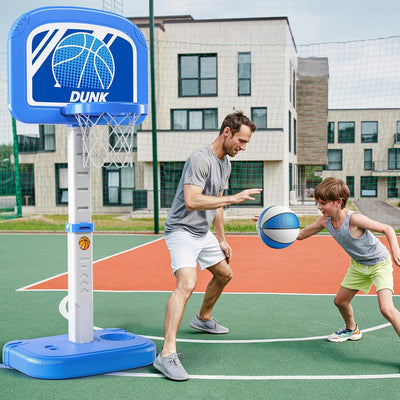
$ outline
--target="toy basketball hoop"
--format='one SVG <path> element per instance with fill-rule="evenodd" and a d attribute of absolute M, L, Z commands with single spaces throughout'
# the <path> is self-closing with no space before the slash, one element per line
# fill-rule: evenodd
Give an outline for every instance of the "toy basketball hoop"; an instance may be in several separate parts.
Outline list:
<path fill-rule="evenodd" d="M 99 168 L 105 166 L 107 167 L 111 165 L 120 168 L 133 165 L 133 152 L 135 145 L 135 126 L 140 117 L 148 114 L 147 105 L 132 103 L 71 103 L 61 109 L 61 113 L 67 116 L 74 116 L 76 119 L 76 123 L 71 125 L 79 125 L 82 134 L 83 156 L 83 166 L 86 167 L 91 165 Z"/>
<path fill-rule="evenodd" d="M 156 348 L 152 340 L 118 329 L 93 330 L 93 239 L 94 225 L 91 221 L 91 166 L 106 167 L 110 164 L 120 167 L 132 165 L 132 152 L 134 148 L 135 126 L 143 121 L 148 113 L 148 54 L 146 41 L 141 31 L 129 20 L 119 15 L 95 9 L 62 6 L 39 8 L 26 13 L 16 20 L 10 30 L 8 40 L 8 99 L 9 109 L 14 118 L 25 123 L 67 125 L 68 165 L 68 222 L 65 227 L 68 244 L 68 335 L 64 335 L 9 342 L 3 348 L 3 364 L 36 378 L 51 379 L 63 379 L 111 372 L 150 365 L 154 360 Z"/>

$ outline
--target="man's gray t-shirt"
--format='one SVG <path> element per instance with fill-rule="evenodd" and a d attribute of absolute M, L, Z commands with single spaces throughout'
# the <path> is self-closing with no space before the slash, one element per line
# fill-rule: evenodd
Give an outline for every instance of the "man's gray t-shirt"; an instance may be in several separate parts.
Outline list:
<path fill-rule="evenodd" d="M 200 210 L 188 211 L 185 206 L 184 195 L 184 185 L 189 184 L 201 187 L 204 195 L 217 196 L 225 187 L 231 172 L 231 162 L 225 157 L 221 160 L 214 154 L 210 146 L 206 146 L 193 152 L 186 161 L 173 203 L 166 219 L 164 231 L 166 235 L 177 230 L 184 230 L 196 236 L 203 236 L 208 232 L 215 217 L 216 210 Z"/>

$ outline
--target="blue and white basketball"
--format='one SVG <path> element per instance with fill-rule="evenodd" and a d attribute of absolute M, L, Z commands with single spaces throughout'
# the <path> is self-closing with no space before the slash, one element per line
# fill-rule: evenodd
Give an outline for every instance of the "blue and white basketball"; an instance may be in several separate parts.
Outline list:
<path fill-rule="evenodd" d="M 257 232 L 260 239 L 268 246 L 275 249 L 281 249 L 289 246 L 296 240 L 300 230 L 300 226 L 299 221 L 295 213 L 287 207 L 276 205 L 266 208 L 260 215 L 257 222 Z"/>
<path fill-rule="evenodd" d="M 105 90 L 109 88 L 113 80 L 114 76 L 115 68 L 113 56 L 106 44 L 98 38 L 88 33 L 79 32 L 70 35 L 61 40 L 54 51 L 52 63 L 53 73 L 58 85 L 61 87 L 95 90 Z"/>

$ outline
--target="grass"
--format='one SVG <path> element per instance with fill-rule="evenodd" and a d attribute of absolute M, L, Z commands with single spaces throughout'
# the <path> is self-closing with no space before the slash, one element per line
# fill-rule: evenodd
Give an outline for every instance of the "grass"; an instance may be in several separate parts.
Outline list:
<path fill-rule="evenodd" d="M 0 231 L 13 231 L 17 232 L 22 231 L 34 231 L 61 232 L 65 232 L 65 225 L 68 221 L 68 215 L 34 215 L 15 219 L 0 220 Z M 131 218 L 125 215 L 92 215 L 92 221 L 95 225 L 95 231 L 100 232 L 113 232 L 150 233 L 154 233 L 154 222 L 153 218 Z M 234 219 L 225 221 L 225 231 L 228 233 L 256 233 L 256 224 L 249 218 L 247 219 Z M 315 220 L 316 216 L 304 216 L 299 218 L 301 227 L 308 225 Z M 159 231 L 163 232 L 165 219 L 160 219 L 159 224 Z"/>

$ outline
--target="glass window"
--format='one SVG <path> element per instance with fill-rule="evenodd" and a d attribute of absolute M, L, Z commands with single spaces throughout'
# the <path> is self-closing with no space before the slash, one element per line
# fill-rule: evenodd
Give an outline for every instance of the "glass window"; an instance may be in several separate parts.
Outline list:
<path fill-rule="evenodd" d="M 293 119 L 293 152 L 295 156 L 297 153 L 297 120 L 295 119 Z"/>
<path fill-rule="evenodd" d="M 31 125 L 28 132 L 26 126 L 29 124 L 18 123 L 17 127 L 18 131 L 18 148 L 21 153 L 26 153 L 44 151 L 55 151 L 55 125 Z M 26 134 L 21 134 L 22 131 Z"/>
<path fill-rule="evenodd" d="M 238 55 L 238 95 L 240 96 L 251 95 L 251 52 L 239 52 Z"/>
<path fill-rule="evenodd" d="M 179 97 L 198 96 L 217 96 L 217 54 L 202 54 L 200 55 L 178 55 L 178 77 Z"/>
<path fill-rule="evenodd" d="M 187 109 L 189 110 L 171 110 L 171 121 L 172 123 L 171 130 L 205 130 L 218 129 L 217 122 L 217 109 L 203 109 L 193 110 Z"/>
<path fill-rule="evenodd" d="M 347 176 L 346 179 L 346 183 L 350 191 L 350 197 L 354 197 L 354 185 L 355 179 L 354 181 L 354 176 Z"/>
<path fill-rule="evenodd" d="M 327 170 L 342 170 L 342 150 L 332 149 L 328 149 L 328 154 L 327 152 L 328 158 L 328 166 L 324 168 Z"/>
<path fill-rule="evenodd" d="M 372 170 L 373 168 L 372 153 L 372 149 L 364 149 L 364 170 Z"/>
<path fill-rule="evenodd" d="M 334 131 L 335 123 L 333 122 L 328 122 L 327 140 L 328 143 L 334 143 Z"/>
<path fill-rule="evenodd" d="M 400 168 L 400 149 L 394 148 L 390 148 L 392 149 L 388 149 L 388 169 L 391 170 L 399 170 Z"/>
<path fill-rule="evenodd" d="M 189 130 L 198 130 L 202 129 L 203 124 L 202 111 L 197 111 L 191 110 L 193 111 L 189 111 Z"/>
<path fill-rule="evenodd" d="M 388 177 L 388 197 L 391 198 L 395 197 L 399 197 L 398 193 L 397 182 L 397 178 L 395 177 Z"/>
<path fill-rule="evenodd" d="M 55 125 L 40 125 L 39 128 L 40 139 L 44 142 L 42 147 L 44 151 L 55 151 Z"/>
<path fill-rule="evenodd" d="M 377 197 L 377 177 L 361 177 L 361 197 Z"/>
<path fill-rule="evenodd" d="M 160 165 L 160 187 L 161 191 L 160 198 L 160 204 L 161 208 L 167 208 L 171 207 L 175 194 L 184 166 L 184 162 L 161 162 Z"/>
<path fill-rule="evenodd" d="M 377 143 L 378 141 L 378 122 L 374 121 L 370 121 L 366 122 L 361 122 L 361 142 L 364 143 Z"/>
<path fill-rule="evenodd" d="M 338 143 L 355 143 L 355 123 L 353 122 L 339 122 L 338 125 Z"/>
<path fill-rule="evenodd" d="M 289 147 L 288 149 L 290 153 L 292 149 L 292 115 L 290 111 L 289 110 L 288 117 L 288 140 Z"/>
<path fill-rule="evenodd" d="M 396 143 L 396 144 L 400 143 L 400 121 L 397 121 L 396 127 L 396 131 L 394 143 Z"/>
<path fill-rule="evenodd" d="M 231 175 L 229 179 L 228 189 L 225 190 L 229 196 L 237 193 L 250 187 L 263 188 L 263 161 L 258 161 L 254 162 L 250 161 L 234 161 L 231 163 L 232 167 Z M 262 194 L 254 195 L 255 201 L 246 201 L 243 203 L 236 205 L 232 205 L 229 207 L 236 207 L 263 206 L 263 192 L 260 193 Z"/>
<path fill-rule="evenodd" d="M 21 185 L 22 205 L 31 206 L 35 205 L 35 194 L 34 171 L 34 164 L 20 164 L 20 175 Z"/>
<path fill-rule="evenodd" d="M 104 205 L 115 205 L 126 206 L 134 205 L 135 175 L 135 171 L 134 166 L 128 166 L 123 168 L 119 168 L 114 165 L 105 165 L 102 170 L 103 172 L 103 199 Z"/>
<path fill-rule="evenodd" d="M 267 129 L 267 108 L 265 107 L 252 107 L 251 110 L 251 117 L 252 121 L 256 124 L 258 130 Z"/>
<path fill-rule="evenodd" d="M 117 126 L 119 127 L 114 126 L 113 128 L 108 128 L 113 131 L 109 133 L 109 145 L 115 150 L 120 151 L 124 150 L 125 152 L 127 148 L 131 148 L 133 151 L 137 151 L 137 137 L 136 126 L 132 127 L 127 126 L 123 125 Z M 118 136 L 115 132 L 116 129 L 118 129 Z M 135 129 L 132 134 L 131 129 Z M 129 144 L 128 142 L 129 139 Z"/>
<path fill-rule="evenodd" d="M 56 184 L 56 205 L 68 205 L 68 164 L 55 164 Z"/>

